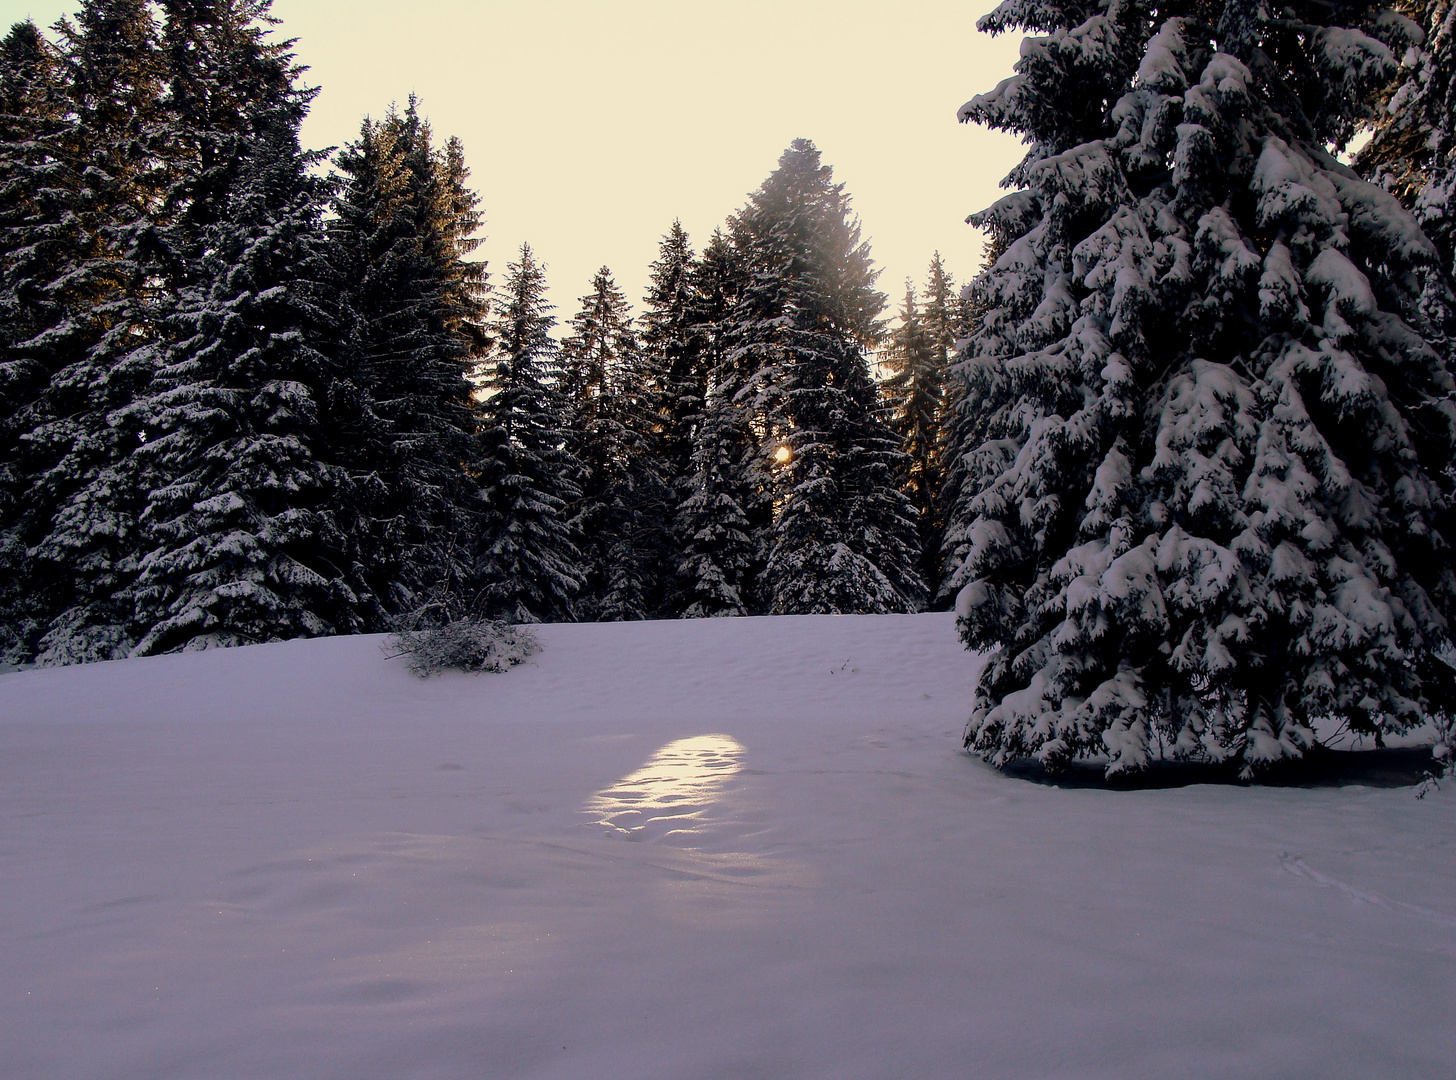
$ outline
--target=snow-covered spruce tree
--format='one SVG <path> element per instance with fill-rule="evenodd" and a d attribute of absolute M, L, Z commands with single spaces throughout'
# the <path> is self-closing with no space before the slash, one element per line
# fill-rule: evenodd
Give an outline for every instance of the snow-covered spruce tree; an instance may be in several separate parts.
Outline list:
<path fill-rule="evenodd" d="M 273 41 L 268 37 L 280 20 L 270 14 L 272 0 L 158 0 L 164 19 L 161 41 L 166 89 L 151 142 L 160 152 L 165 183 L 158 215 L 163 223 L 152 237 L 171 292 L 213 277 L 209 253 L 218 226 L 231 211 L 243 169 L 250 169 L 250 144 L 256 139 L 273 137 L 262 125 L 273 127 L 279 102 L 304 111 L 317 90 L 301 90 L 296 83 L 302 72 L 291 55 L 293 40 Z"/>
<path fill-rule="evenodd" d="M 147 241 L 157 223 L 164 170 L 162 151 L 155 144 L 164 76 L 155 20 L 146 0 L 84 0 L 75 20 L 57 24 L 72 118 L 59 162 L 69 205 L 54 234 L 57 275 L 44 289 L 58 304 L 58 320 L 29 343 L 51 374 L 22 426 L 31 483 L 25 497 L 31 544 L 28 586 L 44 610 L 45 629 L 35 647 L 43 664 L 105 659 L 124 654 L 130 644 L 125 589 L 135 571 L 139 493 L 126 485 L 122 470 L 142 435 L 117 417 L 145 389 L 155 362 L 155 314 L 162 281 Z"/>
<path fill-rule="evenodd" d="M 771 502 L 753 481 L 758 460 L 758 443 L 749 425 L 747 377 L 742 350 L 735 349 L 733 316 L 747 273 L 738 249 L 722 230 L 715 230 L 696 267 L 698 322 L 703 334 L 704 361 L 708 376 L 700 415 L 694 419 L 691 460 L 685 498 L 678 504 L 674 525 L 678 551 L 673 608 L 685 617 L 737 616 L 750 613 L 756 575 L 763 559 L 757 533 L 766 534 L 771 517 Z"/>
<path fill-rule="evenodd" d="M 936 355 L 944 367 L 955 354 L 958 344 L 969 335 L 971 328 L 971 303 L 957 287 L 951 274 L 946 270 L 941 254 L 936 250 L 931 259 L 923 292 L 921 319 L 930 335 Z"/>
<path fill-rule="evenodd" d="M 693 496 L 694 440 L 704 410 L 712 359 L 715 289 L 708 286 L 681 223 L 676 220 L 662 241 L 654 264 L 640 325 L 640 343 L 650 363 L 658 440 L 657 458 L 667 490 L 661 562 L 654 572 L 660 584 L 659 614 L 678 616 L 692 602 L 684 600 L 680 570 L 687 545 L 679 517 L 682 506 Z"/>
<path fill-rule="evenodd" d="M 650 358 L 655 379 L 651 389 L 661 435 L 658 456 L 666 475 L 679 490 L 691 471 L 692 439 L 696 417 L 701 413 L 708 380 L 708 327 L 692 249 L 679 220 L 661 240 L 658 259 L 652 264 L 648 292 L 640 324 L 640 343 L 643 353 Z"/>
<path fill-rule="evenodd" d="M 949 587 L 949 577 L 963 563 L 965 549 L 956 550 L 959 540 L 948 540 L 946 528 L 950 507 L 960 490 L 956 427 L 962 413 L 975 407 L 963 397 L 966 387 L 955 375 L 952 365 L 959 346 L 969 336 L 973 322 L 971 301 L 960 291 L 937 250 L 932 256 L 922 295 L 921 320 L 929 336 L 940 373 L 939 410 L 935 422 L 937 444 L 934 451 L 935 467 L 929 476 L 931 513 L 928 531 L 922 526 L 922 539 L 929 533 L 928 547 L 924 548 L 923 565 L 932 606 L 941 609 L 952 606 L 955 591 Z"/>
<path fill-rule="evenodd" d="M 668 488 L 662 462 L 658 458 L 660 415 L 656 409 L 662 379 L 652 356 L 639 347 L 627 303 L 605 266 L 593 278 L 591 291 L 581 298 L 581 308 L 570 324 L 572 332 L 562 345 L 570 449 L 583 467 L 580 498 L 572 508 L 573 526 L 582 539 L 590 573 L 580 613 L 587 619 L 614 621 L 645 618 L 660 606 L 661 578 L 667 551 Z"/>
<path fill-rule="evenodd" d="M 405 112 L 363 122 L 359 139 L 342 150 L 335 162 L 343 175 L 328 232 L 340 312 L 335 371 L 324 413 L 328 461 L 342 468 L 333 511 L 348 544 L 349 584 L 361 597 L 373 597 L 386 615 L 409 612 L 437 590 L 457 591 L 468 574 L 475 496 L 463 465 L 474 456 L 475 419 L 468 377 L 484 351 L 484 265 L 464 258 L 476 247 L 476 198 L 464 185 L 466 171 L 459 142 L 452 139 L 442 153 L 432 146 L 430 130 L 412 98 Z"/>
<path fill-rule="evenodd" d="M 44 598 L 34 590 L 29 551 L 49 522 L 37 515 L 38 506 L 30 494 L 40 468 L 29 441 L 22 438 L 34 420 L 34 410 L 59 362 L 43 337 L 69 318 L 67 298 L 53 287 L 72 264 L 63 224 L 75 204 L 74 170 L 70 169 L 66 138 L 72 123 L 61 56 L 31 22 L 17 23 L 0 44 L 0 661 L 28 660 L 46 616 Z"/>
<path fill-rule="evenodd" d="M 774 613 L 873 613 L 915 610 L 925 591 L 918 572 L 914 510 L 896 484 L 902 461 L 894 434 L 886 427 L 864 351 L 879 335 L 884 297 L 874 287 L 875 271 L 841 184 L 836 184 L 812 142 L 797 138 L 780 159 L 778 167 L 737 215 L 737 234 L 750 274 L 733 312 L 736 361 L 752 371 L 744 387 L 752 397 L 751 423 L 760 435 L 758 467 L 776 506 L 770 549 L 759 586 L 765 608 Z"/>
<path fill-rule="evenodd" d="M 1426 233 L 1441 252 L 1446 273 L 1456 280 L 1456 171 L 1456 8 L 1447 0 L 1409 0 L 1396 8 L 1416 23 L 1420 44 L 1407 50 L 1399 74 L 1383 94 L 1372 138 L 1356 157 L 1356 169 L 1396 195 L 1415 215 Z"/>
<path fill-rule="evenodd" d="M 942 526 L 939 520 L 940 492 L 943 481 L 940 455 L 942 448 L 941 427 L 946 358 L 934 330 L 923 320 L 913 285 L 909 281 L 897 324 L 892 328 L 882 362 L 890 373 L 881 386 L 889 412 L 888 422 L 908 460 L 903 478 L 904 490 L 916 512 L 919 541 L 919 573 L 927 586 L 936 581 Z"/>
<path fill-rule="evenodd" d="M 682 549 L 677 572 L 677 605 L 684 618 L 748 615 L 755 549 L 751 525 L 743 507 L 746 484 L 743 478 L 743 429 L 739 421 L 740 412 L 725 393 L 715 387 L 709 390 L 695 435 L 689 495 L 678 509 L 676 523 Z"/>
<path fill-rule="evenodd" d="M 965 743 L 997 765 L 1027 754 L 1056 769 L 1082 754 L 1106 754 L 1109 774 L 1143 767 L 1158 747 L 1240 761 L 1246 773 L 1312 746 L 1314 720 L 1333 715 L 1364 734 L 1403 730 L 1452 699 L 1449 675 L 1434 655 L 1448 644 L 1453 595 L 1450 463 L 1456 419 L 1442 327 L 1427 317 L 1441 287 L 1435 249 L 1391 194 L 1363 181 L 1331 155 L 1369 115 L 1371 91 L 1389 77 L 1406 28 L 1364 3 L 1158 7 L 1106 0 L 1055 8 L 1012 0 L 982 20 L 982 29 L 1041 31 L 1024 44 L 1014 77 L 963 107 L 962 117 L 1023 134 L 1031 148 L 1008 182 L 1020 189 L 974 218 L 1007 241 L 1004 253 L 976 284 L 985 312 L 962 363 L 979 391 L 985 438 L 972 455 L 978 493 L 970 505 L 966 582 L 956 604 L 965 643 L 990 652 Z"/>
<path fill-rule="evenodd" d="M 142 243 L 149 275 L 165 285 L 148 306 L 156 338 L 149 384 L 107 418 L 111 427 L 134 434 L 139 446 L 102 481 L 127 495 L 139 510 L 128 546 L 135 579 L 115 590 L 114 600 L 130 608 L 128 634 L 139 653 L 292 637 L 354 625 L 334 579 L 337 547 L 314 508 L 323 499 L 325 471 L 311 455 L 326 364 L 320 352 L 316 281 L 322 274 L 318 220 L 325 187 L 305 174 L 319 155 L 301 155 L 295 134 L 314 92 L 294 86 L 297 73 L 287 46 L 268 42 L 268 2 L 209 1 L 164 3 L 166 86 L 150 134 L 164 187 Z"/>
<path fill-rule="evenodd" d="M 567 517 L 567 506 L 579 500 L 581 466 L 567 449 L 566 410 L 561 394 L 558 349 L 550 334 L 555 322 L 545 298 L 545 273 L 528 246 L 523 244 L 518 262 L 510 263 L 489 324 L 491 350 L 481 368 L 483 397 L 480 407 L 480 432 L 472 469 L 480 500 L 471 587 L 480 616 L 517 622 L 568 621 L 575 616 L 575 601 L 586 581 L 586 567 Z"/>
<path fill-rule="evenodd" d="M 325 275 L 319 214 L 326 194 L 323 183 L 309 174 L 310 155 L 300 152 L 296 137 L 306 95 L 292 95 L 251 120 L 245 160 L 231 171 L 235 181 L 221 219 L 201 230 L 208 241 L 200 267 L 209 275 L 181 292 L 168 325 L 174 340 L 145 397 L 131 408 L 148 437 L 132 457 L 130 474 L 148 491 L 140 523 L 143 549 L 132 591 L 137 654 L 311 636 L 357 629 L 364 623 L 341 573 L 342 543 L 324 509 L 332 489 L 330 470 L 318 459 L 319 409 L 330 364 L 319 348 L 328 344 L 320 292 Z"/>
<path fill-rule="evenodd" d="M 960 589 L 965 585 L 966 556 L 971 548 L 965 527 L 975 516 L 970 507 L 979 493 L 981 465 L 977 456 L 989 436 L 989 415 L 982 409 L 982 398 L 995 399 L 1000 392 L 995 385 L 1003 372 L 995 365 L 969 366 L 958 362 L 961 348 L 979 327 L 987 304 L 969 288 L 954 309 L 959 334 L 949 355 L 942 398 L 941 438 L 942 484 L 939 497 L 941 520 L 940 560 L 933 589 L 935 608 L 951 608 Z M 990 239 L 982 253 L 982 271 L 994 265 L 1014 238 L 989 221 L 982 224 Z M 931 282 L 935 280 L 933 263 Z"/>

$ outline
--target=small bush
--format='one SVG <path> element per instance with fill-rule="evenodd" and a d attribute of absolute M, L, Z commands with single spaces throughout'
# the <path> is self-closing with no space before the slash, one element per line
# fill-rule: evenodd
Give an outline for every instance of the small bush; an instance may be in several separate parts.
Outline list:
<path fill-rule="evenodd" d="M 461 618 L 421 629 L 401 631 L 390 638 L 391 657 L 405 656 L 410 671 L 418 677 L 425 678 L 447 670 L 474 672 L 501 672 L 521 663 L 542 648 L 530 627 L 493 620 Z"/>
<path fill-rule="evenodd" d="M 1432 765 L 1429 774 L 1416 791 L 1417 798 L 1423 798 L 1432 791 L 1439 789 L 1443 781 L 1456 780 L 1456 718 L 1442 714 L 1435 719 L 1436 739 L 1432 747 Z"/>

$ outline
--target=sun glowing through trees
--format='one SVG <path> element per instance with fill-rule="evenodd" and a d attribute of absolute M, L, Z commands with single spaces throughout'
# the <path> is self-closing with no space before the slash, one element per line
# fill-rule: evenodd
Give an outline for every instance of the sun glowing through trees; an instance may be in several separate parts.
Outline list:
<path fill-rule="evenodd" d="M 788 463 L 792 457 L 792 452 L 787 445 L 781 445 L 774 451 L 773 458 L 776 464 L 783 465 Z"/>
<path fill-rule="evenodd" d="M 662 747 L 641 767 L 591 798 L 585 811 L 595 817 L 593 824 L 603 826 L 610 835 L 632 840 L 659 840 L 691 847 L 712 804 L 741 767 L 744 748 L 729 735 L 709 734 L 676 740 Z"/>

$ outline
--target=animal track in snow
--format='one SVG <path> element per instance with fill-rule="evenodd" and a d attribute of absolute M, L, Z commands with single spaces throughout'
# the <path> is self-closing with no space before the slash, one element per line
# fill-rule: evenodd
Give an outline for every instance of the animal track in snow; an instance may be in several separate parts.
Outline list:
<path fill-rule="evenodd" d="M 1367 890 L 1321 873 L 1308 865 L 1302 856 L 1283 853 L 1279 856 L 1281 867 L 1289 873 L 1306 878 L 1321 886 L 1334 889 L 1345 894 L 1358 901 L 1412 917 L 1423 919 L 1444 927 L 1456 928 L 1456 918 L 1423 907 L 1392 899 L 1374 891 Z"/>

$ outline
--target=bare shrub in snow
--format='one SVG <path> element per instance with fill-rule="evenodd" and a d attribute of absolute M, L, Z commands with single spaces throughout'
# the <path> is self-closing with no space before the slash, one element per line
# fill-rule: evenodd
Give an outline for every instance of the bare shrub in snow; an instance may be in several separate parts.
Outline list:
<path fill-rule="evenodd" d="M 399 632 L 390 638 L 391 657 L 406 657 L 409 670 L 418 677 L 426 678 L 450 669 L 471 672 L 501 672 L 521 663 L 541 649 L 538 639 L 528 626 L 487 619 L 457 618 L 439 625 Z"/>
<path fill-rule="evenodd" d="M 1442 714 L 1435 719 L 1436 740 L 1432 748 L 1433 764 L 1431 773 L 1419 786 L 1416 793 L 1417 798 L 1423 798 L 1432 791 L 1439 789 L 1442 781 L 1456 779 L 1456 718 Z"/>

